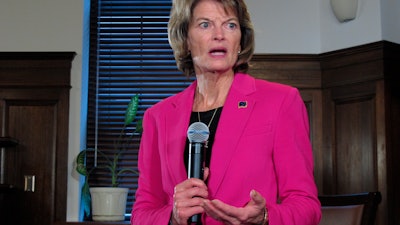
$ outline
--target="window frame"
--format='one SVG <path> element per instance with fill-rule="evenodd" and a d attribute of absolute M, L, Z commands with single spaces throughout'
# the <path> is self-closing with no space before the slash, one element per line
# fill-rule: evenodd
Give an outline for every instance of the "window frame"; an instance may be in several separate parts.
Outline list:
<path fill-rule="evenodd" d="M 86 147 L 99 149 L 113 155 L 113 142 L 117 137 L 124 122 L 125 110 L 130 98 L 135 94 L 139 94 L 139 108 L 137 114 L 138 119 L 142 118 L 145 110 L 161 100 L 181 91 L 191 83 L 194 78 L 187 78 L 182 72 L 177 69 L 172 50 L 168 44 L 167 26 L 172 0 L 91 0 L 90 15 L 89 64 L 87 125 Z M 137 188 L 138 174 L 126 174 L 120 181 L 122 187 L 129 187 L 126 215 L 128 221 L 135 199 L 135 193 Z M 126 167 L 137 169 L 137 164 L 140 139 L 140 135 L 134 134 L 129 153 L 122 157 L 121 163 Z M 96 169 L 89 179 L 90 186 L 106 186 L 111 178 L 105 170 Z M 128 127 L 127 132 L 133 133 L 137 122 L 133 122 L 132 126 Z M 94 157 L 89 157 L 86 163 L 89 167 L 94 164 Z M 90 215 L 84 215 L 84 220 L 90 220 Z M 99 156 L 96 160 L 102 160 Z"/>

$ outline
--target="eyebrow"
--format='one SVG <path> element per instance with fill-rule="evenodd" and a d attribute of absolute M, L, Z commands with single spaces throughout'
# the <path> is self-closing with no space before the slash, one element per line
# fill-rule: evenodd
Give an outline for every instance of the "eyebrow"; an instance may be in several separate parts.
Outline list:
<path fill-rule="evenodd" d="M 203 20 L 208 21 L 212 21 L 214 20 L 204 17 L 200 17 L 192 21 L 195 22 Z M 239 22 L 238 18 L 234 17 L 230 17 L 232 18 L 227 18 L 229 19 L 222 21 L 225 22 L 223 23 L 232 21 Z"/>

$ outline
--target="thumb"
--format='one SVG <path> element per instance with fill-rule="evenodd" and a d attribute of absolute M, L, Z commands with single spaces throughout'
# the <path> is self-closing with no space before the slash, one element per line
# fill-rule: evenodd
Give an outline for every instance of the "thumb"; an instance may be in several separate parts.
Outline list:
<path fill-rule="evenodd" d="M 203 180 L 206 181 L 209 175 L 209 168 L 207 167 L 204 168 Z"/>
<path fill-rule="evenodd" d="M 253 201 L 255 205 L 260 205 L 265 206 L 265 200 L 263 196 L 261 194 L 255 190 L 251 190 L 250 195 L 251 201 Z"/>

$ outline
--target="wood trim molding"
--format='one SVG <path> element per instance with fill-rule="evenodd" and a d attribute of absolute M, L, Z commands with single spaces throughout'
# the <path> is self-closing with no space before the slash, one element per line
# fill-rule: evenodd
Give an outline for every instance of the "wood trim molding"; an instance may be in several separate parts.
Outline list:
<path fill-rule="evenodd" d="M 321 88 L 321 70 L 319 60 L 317 55 L 293 54 L 259 54 L 254 56 L 250 63 L 249 75 L 250 74 L 255 77 L 275 82 L 282 83 L 297 87 L 301 89 L 308 88 Z"/>
<path fill-rule="evenodd" d="M 51 87 L 63 87 L 70 88 L 70 72 L 72 61 L 76 54 L 75 52 L 0 52 L 0 88 L 25 87 L 44 87 L 42 86 Z M 19 70 L 16 75 L 14 71 Z M 40 70 L 40 74 L 36 73 Z"/>
<path fill-rule="evenodd" d="M 322 70 L 322 87 L 329 87 L 340 86 L 362 82 L 375 81 L 381 79 L 393 79 L 395 75 L 395 71 L 400 71 L 398 64 L 400 60 L 400 44 L 384 41 L 372 43 L 341 50 L 331 52 L 320 55 L 321 66 Z"/>
<path fill-rule="evenodd" d="M 255 54 L 250 63 L 249 73 L 255 77 L 294 86 L 300 89 L 323 89 L 332 87 L 377 80 L 379 79 L 394 80 L 396 75 L 400 73 L 399 60 L 400 62 L 400 44 L 384 41 L 377 42 L 321 54 Z"/>

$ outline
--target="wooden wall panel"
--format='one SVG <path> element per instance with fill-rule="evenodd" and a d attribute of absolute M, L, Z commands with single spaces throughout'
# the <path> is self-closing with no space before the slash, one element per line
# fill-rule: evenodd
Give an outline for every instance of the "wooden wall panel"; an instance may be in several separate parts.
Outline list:
<path fill-rule="evenodd" d="M 251 61 L 249 73 L 255 77 L 275 82 L 287 84 L 302 89 L 321 89 L 321 70 L 319 61 L 317 55 L 304 55 L 300 54 L 296 55 L 292 54 L 284 55 L 266 55 L 258 54 L 260 55 L 255 55 Z"/>
<path fill-rule="evenodd" d="M 325 153 L 326 157 L 324 162 L 325 168 L 323 192 L 327 194 L 335 194 L 352 193 L 368 191 L 373 191 L 378 190 L 376 164 L 377 164 L 376 143 L 376 103 L 375 84 L 371 82 L 355 85 L 345 86 L 341 86 L 325 90 L 325 112 L 329 112 L 324 115 Z"/>
<path fill-rule="evenodd" d="M 397 119 L 392 116 L 394 108 L 390 105 L 398 105 L 399 83 L 395 78 L 400 70 L 400 45 L 383 41 L 324 54 L 320 56 L 322 75 L 323 105 L 324 155 L 323 194 L 334 194 L 373 191 L 380 191 L 382 195 L 382 201 L 378 207 L 377 224 L 381 225 L 394 224 L 400 224 L 395 208 L 399 206 L 400 197 L 393 188 L 398 180 L 391 175 L 395 172 L 400 170 L 397 151 L 400 147 L 398 142 L 393 141 L 392 135 L 398 133 L 400 129 Z M 394 86 L 398 88 L 388 88 Z"/>
<path fill-rule="evenodd" d="M 354 193 L 377 190 L 376 178 L 377 174 L 375 169 L 377 160 L 376 154 L 375 115 L 375 98 L 361 98 L 359 99 L 352 99 L 349 101 L 344 100 L 335 102 L 335 138 L 334 159 L 335 182 L 337 185 L 336 193 Z"/>
<path fill-rule="evenodd" d="M 400 225 L 400 219 L 400 180 L 397 175 L 400 170 L 400 116 L 400 83 L 398 79 L 400 72 L 400 45 L 393 43 L 383 41 L 317 55 L 285 54 L 255 55 L 251 63 L 250 74 L 256 77 L 293 86 L 299 89 L 305 103 L 310 119 L 310 137 L 312 142 L 315 167 L 315 178 L 320 194 L 332 194 L 351 193 L 369 191 L 380 191 L 382 195 L 382 201 L 378 209 L 377 225 Z"/>

